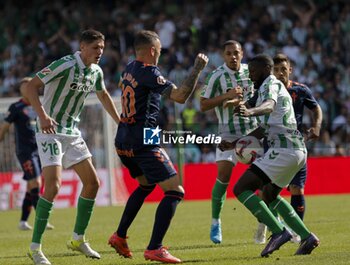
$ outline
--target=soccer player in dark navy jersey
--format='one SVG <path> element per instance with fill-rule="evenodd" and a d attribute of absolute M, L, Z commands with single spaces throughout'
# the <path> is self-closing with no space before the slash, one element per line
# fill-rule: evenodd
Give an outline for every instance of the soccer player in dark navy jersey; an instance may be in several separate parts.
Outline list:
<path fill-rule="evenodd" d="M 35 136 L 35 120 L 37 116 L 35 112 L 25 97 L 22 97 L 20 100 L 10 105 L 7 115 L 5 118 L 0 130 L 0 142 L 4 139 L 5 134 L 9 131 L 11 124 L 14 124 L 15 130 L 16 155 L 24 173 L 23 179 L 27 181 L 26 193 L 23 200 L 22 206 L 21 219 L 18 228 L 21 230 L 31 230 L 32 228 L 27 222 L 32 206 L 36 207 L 39 196 L 39 192 L 41 184 L 41 168 Z M 22 79 L 20 83 L 20 90 L 22 91 L 23 87 L 32 79 L 28 77 Z"/>
<path fill-rule="evenodd" d="M 290 80 L 290 75 L 292 72 L 291 62 L 287 56 L 283 54 L 278 54 L 273 58 L 274 66 L 273 74 L 284 84 L 292 98 L 294 111 L 298 130 L 304 134 L 305 140 L 311 140 L 319 138 L 322 119 L 322 111 L 316 100 L 313 96 L 311 90 L 306 85 Z M 299 217 L 303 220 L 305 211 L 305 203 L 304 190 L 307 174 L 307 165 L 305 165 L 294 177 L 288 187 L 291 194 L 291 204 Z M 304 107 L 306 107 L 312 112 L 312 125 L 304 133 L 303 120 Z M 255 237 L 257 242 L 264 242 L 266 230 L 260 223 Z M 293 242 L 299 242 L 300 238 L 295 234 L 293 233 Z"/>
<path fill-rule="evenodd" d="M 127 231 L 137 214 L 145 199 L 153 190 L 157 183 L 165 193 L 157 209 L 151 239 L 144 253 L 145 260 L 154 260 L 166 263 L 178 263 L 182 261 L 173 256 L 163 247 L 162 242 L 178 204 L 184 196 L 184 191 L 179 178 L 169 158 L 163 149 L 158 145 L 143 145 L 143 134 L 144 128 L 153 128 L 153 132 L 157 132 L 157 120 L 160 109 L 160 101 L 162 96 L 183 104 L 191 94 L 196 86 L 199 75 L 208 62 L 207 56 L 203 54 L 198 54 L 191 72 L 179 88 L 163 77 L 157 66 L 159 57 L 161 53 L 161 45 L 159 37 L 155 32 L 142 30 L 136 34 L 134 44 L 136 55 L 136 60 L 128 64 L 122 75 L 122 112 L 115 143 L 119 157 L 125 166 L 129 169 L 130 175 L 138 181 L 139 185 L 129 198 L 120 221 L 117 231 L 109 238 L 109 244 L 115 249 L 118 254 L 127 258 L 131 258 L 132 254 L 126 242 Z"/>
<path fill-rule="evenodd" d="M 172 89 L 173 83 L 165 79 L 161 74 L 158 67 L 154 65 L 135 60 L 127 65 L 126 69 L 122 74 L 122 81 L 121 85 L 123 93 L 122 96 L 122 100 L 123 108 L 121 116 L 121 122 L 119 126 L 116 138 L 116 144 L 119 149 L 124 150 L 136 150 L 144 147 L 143 142 L 143 128 L 156 128 L 160 109 L 160 105 L 161 95 Z"/>
<path fill-rule="evenodd" d="M 290 80 L 289 78 L 292 71 L 292 67 L 289 58 L 283 54 L 277 54 L 274 58 L 274 75 L 284 84 L 292 98 L 294 111 L 298 129 L 301 133 L 305 133 L 305 139 L 308 140 L 316 139 L 319 137 L 322 120 L 322 111 L 316 100 L 313 96 L 311 90 L 306 85 Z M 296 175 L 291 182 L 288 188 L 291 193 L 291 204 L 301 219 L 303 220 L 305 209 L 304 189 L 307 173 L 306 164 Z M 306 107 L 312 112 L 312 124 L 310 128 L 308 128 L 306 132 L 303 132 L 303 119 L 304 107 Z"/>

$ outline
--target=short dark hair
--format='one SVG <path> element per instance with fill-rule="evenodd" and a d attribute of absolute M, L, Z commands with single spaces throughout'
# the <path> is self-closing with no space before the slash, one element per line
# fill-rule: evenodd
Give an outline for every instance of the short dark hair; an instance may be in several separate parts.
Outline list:
<path fill-rule="evenodd" d="M 160 40 L 160 39 L 157 33 L 153 31 L 145 30 L 140 30 L 142 31 L 137 32 L 135 36 L 134 43 L 134 49 L 137 50 L 146 45 L 150 45 L 154 44 L 156 40 Z"/>
<path fill-rule="evenodd" d="M 257 63 L 266 66 L 270 66 L 272 68 L 274 66 L 274 62 L 270 56 L 266 54 L 258 54 L 249 61 L 249 63 Z"/>
<path fill-rule="evenodd" d="M 290 60 L 285 54 L 279 53 L 275 55 L 273 59 L 274 64 L 279 64 L 283 62 L 287 62 L 290 66 L 291 62 Z"/>
<path fill-rule="evenodd" d="M 105 36 L 100 32 L 93 29 L 89 29 L 84 31 L 83 31 L 80 36 L 80 42 L 84 42 L 91 43 L 97 40 L 105 40 Z"/>
<path fill-rule="evenodd" d="M 227 42 L 226 40 L 222 46 L 223 50 L 225 50 L 226 46 L 231 45 L 235 45 L 239 46 L 239 47 L 242 51 L 242 47 L 241 45 L 238 41 L 234 40 L 227 40 Z"/>

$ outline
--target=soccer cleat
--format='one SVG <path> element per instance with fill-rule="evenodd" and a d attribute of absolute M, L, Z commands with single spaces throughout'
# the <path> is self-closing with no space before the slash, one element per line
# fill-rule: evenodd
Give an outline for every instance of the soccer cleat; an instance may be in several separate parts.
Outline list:
<path fill-rule="evenodd" d="M 35 265 L 51 265 L 50 261 L 48 260 L 40 249 L 36 250 L 30 250 L 29 248 L 29 252 L 27 254 L 33 261 Z"/>
<path fill-rule="evenodd" d="M 115 250 L 119 255 L 124 257 L 127 258 L 132 258 L 132 254 L 133 255 L 128 246 L 126 239 L 120 237 L 115 233 L 114 232 L 110 238 L 109 237 L 108 243 L 111 247 L 115 249 Z"/>
<path fill-rule="evenodd" d="M 49 223 L 47 223 L 46 228 L 46 230 L 53 230 L 55 228 L 54 225 L 53 225 Z"/>
<path fill-rule="evenodd" d="M 254 240 L 256 244 L 265 244 L 266 242 L 266 237 L 267 227 L 266 225 L 262 223 L 258 223 L 258 227 L 254 237 Z"/>
<path fill-rule="evenodd" d="M 216 244 L 220 244 L 222 241 L 222 237 L 221 224 L 222 223 L 218 222 L 211 225 L 210 236 L 211 241 Z"/>
<path fill-rule="evenodd" d="M 32 226 L 29 225 L 27 221 L 20 221 L 19 226 L 18 224 L 18 229 L 24 231 L 31 230 L 33 229 Z"/>
<path fill-rule="evenodd" d="M 83 240 L 76 240 L 72 239 L 67 241 L 67 248 L 72 250 L 74 251 L 78 251 L 85 255 L 87 257 L 95 259 L 100 259 L 101 257 L 99 253 L 95 251 L 90 247 L 89 243 Z"/>
<path fill-rule="evenodd" d="M 276 250 L 278 250 L 281 246 L 287 242 L 292 238 L 292 234 L 285 228 L 284 229 L 281 233 L 276 234 L 272 234 L 270 240 L 264 249 L 261 253 L 262 258 L 263 257 L 267 257 L 271 254 Z"/>
<path fill-rule="evenodd" d="M 144 258 L 147 260 L 155 261 L 159 261 L 165 263 L 179 263 L 183 262 L 179 259 L 171 255 L 168 251 L 166 247 L 162 246 L 161 248 L 154 250 L 145 250 L 144 253 Z"/>
<path fill-rule="evenodd" d="M 306 239 L 302 240 L 298 249 L 295 254 L 296 255 L 305 255 L 310 254 L 320 243 L 320 241 L 312 232 Z"/>

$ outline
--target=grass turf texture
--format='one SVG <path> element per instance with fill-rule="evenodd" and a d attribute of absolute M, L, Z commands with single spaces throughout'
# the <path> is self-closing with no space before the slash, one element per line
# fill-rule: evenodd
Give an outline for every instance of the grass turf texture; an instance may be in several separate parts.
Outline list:
<path fill-rule="evenodd" d="M 307 225 L 321 239 L 321 244 L 311 255 L 303 256 L 293 256 L 298 246 L 293 243 L 288 243 L 275 252 L 268 258 L 261 258 L 260 253 L 264 246 L 253 244 L 253 235 L 256 228 L 255 218 L 236 200 L 227 200 L 222 215 L 223 241 L 221 245 L 215 245 L 209 240 L 210 216 L 210 201 L 182 202 L 179 207 L 164 241 L 164 246 L 170 246 L 170 252 L 177 257 L 181 258 L 185 264 L 255 264 L 274 264 L 333 265 L 350 264 L 350 233 L 349 229 L 350 207 L 350 195 L 340 195 L 336 196 L 307 196 L 307 211 L 305 219 Z M 43 243 L 43 251 L 53 265 L 58 264 L 82 265 L 107 264 L 113 265 L 118 264 L 158 264 L 154 262 L 144 261 L 143 252 L 149 240 L 157 204 L 149 203 L 144 205 L 129 231 L 129 246 L 134 254 L 134 259 L 125 259 L 118 256 L 112 248 L 107 245 L 107 240 L 115 229 L 122 213 L 123 207 L 96 207 L 87 232 L 87 237 L 92 247 L 101 254 L 102 260 L 91 260 L 66 248 L 66 242 L 70 237 L 74 224 L 76 209 L 54 209 L 50 222 L 55 225 L 55 230 L 45 232 Z M 31 238 L 31 231 L 18 231 L 17 226 L 20 213 L 18 210 L 4 212 L 0 212 L 0 265 L 14 265 L 33 264 L 26 254 Z M 33 223 L 34 213 L 28 222 Z"/>

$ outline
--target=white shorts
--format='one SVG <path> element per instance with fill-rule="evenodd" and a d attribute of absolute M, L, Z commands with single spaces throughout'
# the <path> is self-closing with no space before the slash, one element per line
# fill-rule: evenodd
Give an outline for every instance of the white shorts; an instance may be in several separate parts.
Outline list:
<path fill-rule="evenodd" d="M 270 148 L 264 155 L 252 163 L 260 168 L 271 180 L 271 182 L 278 186 L 282 188 L 287 186 L 291 181 L 295 175 L 306 163 L 307 153 L 301 150 L 290 149 L 284 148 Z"/>
<path fill-rule="evenodd" d="M 40 158 L 41 162 L 43 168 L 49 166 L 57 165 L 58 166 L 63 166 L 64 168 L 68 168 L 92 156 L 84 140 L 81 136 L 77 136 L 58 134 L 50 134 L 36 133 L 36 139 Z"/>
<path fill-rule="evenodd" d="M 235 166 L 237 163 L 238 162 L 234 153 L 234 150 L 221 151 L 219 148 L 216 148 L 216 162 L 221 161 L 227 161 L 233 163 Z"/>

